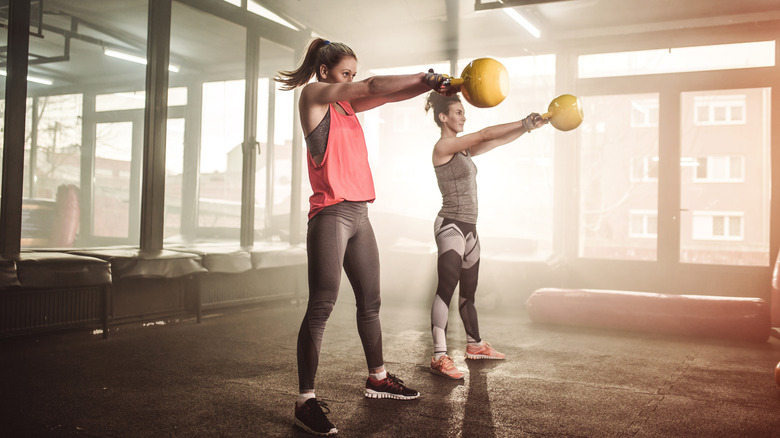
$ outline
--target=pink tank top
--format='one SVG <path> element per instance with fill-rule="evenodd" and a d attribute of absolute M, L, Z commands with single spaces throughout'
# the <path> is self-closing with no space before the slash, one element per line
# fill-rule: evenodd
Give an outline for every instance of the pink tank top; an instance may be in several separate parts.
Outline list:
<path fill-rule="evenodd" d="M 307 153 L 309 178 L 313 194 L 310 198 L 310 210 L 308 215 L 309 219 L 325 207 L 344 201 L 364 201 L 373 202 L 375 198 L 374 187 L 363 130 L 349 102 L 338 102 L 348 114 L 344 115 L 339 113 L 332 105 L 330 110 L 331 118 L 327 145 L 321 165 L 316 165 L 312 158 L 311 154 Z"/>

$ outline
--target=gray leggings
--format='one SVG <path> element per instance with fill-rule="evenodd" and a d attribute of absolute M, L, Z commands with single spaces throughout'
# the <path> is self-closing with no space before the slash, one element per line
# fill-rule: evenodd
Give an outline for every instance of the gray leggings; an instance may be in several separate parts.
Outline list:
<path fill-rule="evenodd" d="M 342 265 L 353 289 L 357 308 L 357 326 L 369 370 L 383 366 L 382 339 L 379 312 L 381 302 L 380 291 L 379 253 L 374 233 L 368 218 L 367 203 L 345 201 L 322 209 L 308 222 L 307 245 L 309 293 L 307 309 L 298 335 L 297 354 L 299 385 L 301 392 L 313 390 L 324 330 L 337 299 L 340 285 Z"/>

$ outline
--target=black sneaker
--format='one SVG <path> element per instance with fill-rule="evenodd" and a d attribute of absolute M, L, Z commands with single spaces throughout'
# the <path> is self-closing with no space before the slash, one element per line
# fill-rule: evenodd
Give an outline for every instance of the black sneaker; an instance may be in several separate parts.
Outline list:
<path fill-rule="evenodd" d="M 388 373 L 386 378 L 382 380 L 376 380 L 369 376 L 366 382 L 365 396 L 369 398 L 388 398 L 406 400 L 416 399 L 420 396 L 419 392 L 403 385 L 403 381 L 392 374 Z"/>
<path fill-rule="evenodd" d="M 328 419 L 325 414 L 331 412 L 325 402 L 319 401 L 315 398 L 310 398 L 301 406 L 295 406 L 295 417 L 294 424 L 305 431 L 315 435 L 324 436 L 335 435 L 338 431 L 334 425 Z"/>

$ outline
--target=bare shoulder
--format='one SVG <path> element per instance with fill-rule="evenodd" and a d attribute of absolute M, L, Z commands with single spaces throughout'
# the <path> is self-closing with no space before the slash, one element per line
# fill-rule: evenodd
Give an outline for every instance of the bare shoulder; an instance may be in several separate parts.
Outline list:
<path fill-rule="evenodd" d="M 309 101 L 316 100 L 316 97 L 324 91 L 324 89 L 327 85 L 323 83 L 319 82 L 310 82 L 303 87 L 301 91 L 301 99 Z"/>
<path fill-rule="evenodd" d="M 433 165 L 437 166 L 448 163 L 453 156 L 451 141 L 449 141 L 453 139 L 439 139 L 433 147 L 432 156 Z"/>

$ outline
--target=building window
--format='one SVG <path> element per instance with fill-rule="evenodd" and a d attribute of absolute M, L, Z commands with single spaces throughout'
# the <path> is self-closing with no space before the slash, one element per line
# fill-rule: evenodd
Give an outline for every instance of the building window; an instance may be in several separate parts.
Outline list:
<path fill-rule="evenodd" d="M 644 157 L 631 157 L 631 181 L 636 182 L 658 182 L 658 156 L 646 156 Z"/>
<path fill-rule="evenodd" d="M 743 240 L 744 235 L 743 218 L 743 213 L 735 212 L 694 212 L 693 217 L 693 239 L 698 240 Z"/>
<path fill-rule="evenodd" d="M 696 96 L 694 100 L 694 110 L 695 112 L 694 123 L 699 126 L 714 125 L 738 125 L 745 124 L 746 120 L 746 95 L 713 95 L 711 96 Z"/>
<path fill-rule="evenodd" d="M 631 127 L 658 127 L 658 119 L 659 103 L 657 98 L 645 99 L 632 100 L 631 105 Z"/>
<path fill-rule="evenodd" d="M 695 182 L 744 182 L 744 156 L 705 156 L 697 158 L 697 164 L 694 179 Z"/>
<path fill-rule="evenodd" d="M 632 210 L 630 213 L 630 237 L 637 238 L 657 238 L 657 212 L 655 211 Z"/>

